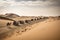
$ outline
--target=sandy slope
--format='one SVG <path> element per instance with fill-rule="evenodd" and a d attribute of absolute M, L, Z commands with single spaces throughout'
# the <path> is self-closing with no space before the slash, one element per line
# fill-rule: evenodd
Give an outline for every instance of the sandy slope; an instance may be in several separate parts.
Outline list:
<path fill-rule="evenodd" d="M 59 40 L 59 36 L 60 28 L 60 20 L 55 20 L 57 21 L 49 21 L 51 22 L 47 21 L 46 21 L 39 23 L 34 24 L 33 27 L 36 27 L 34 28 L 29 31 L 24 32 L 22 35 L 17 34 L 19 35 L 17 36 L 15 35 L 9 38 L 5 39 L 6 40 Z"/>

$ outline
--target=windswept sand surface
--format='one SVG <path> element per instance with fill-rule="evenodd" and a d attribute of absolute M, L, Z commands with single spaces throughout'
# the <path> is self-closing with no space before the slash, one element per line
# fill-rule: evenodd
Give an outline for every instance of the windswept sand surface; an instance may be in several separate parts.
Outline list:
<path fill-rule="evenodd" d="M 24 32 L 21 36 L 19 33 L 16 35 L 14 35 L 11 37 L 6 38 L 5 40 L 59 40 L 60 32 L 59 34 L 60 30 L 60 20 L 57 20 L 53 21 L 55 20 L 51 21 L 45 20 L 47 21 L 37 23 L 32 25 L 32 26 L 31 30 Z M 33 27 L 34 27 L 34 28 L 33 29 Z"/>

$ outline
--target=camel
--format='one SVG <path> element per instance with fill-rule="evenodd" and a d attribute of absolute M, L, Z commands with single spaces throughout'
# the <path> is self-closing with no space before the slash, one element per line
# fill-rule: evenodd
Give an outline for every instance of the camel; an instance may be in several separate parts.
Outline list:
<path fill-rule="evenodd" d="M 7 25 L 8 26 L 10 26 L 12 24 L 8 22 Z"/>

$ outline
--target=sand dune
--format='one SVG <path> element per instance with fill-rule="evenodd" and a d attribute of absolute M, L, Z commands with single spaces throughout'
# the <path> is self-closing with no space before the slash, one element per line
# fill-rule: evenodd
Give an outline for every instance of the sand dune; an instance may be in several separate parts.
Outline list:
<path fill-rule="evenodd" d="M 28 31 L 24 32 L 21 36 L 19 33 L 16 35 L 12 35 L 14 36 L 4 39 L 7 40 L 59 40 L 60 32 L 59 34 L 60 30 L 60 20 L 55 20 L 53 21 L 49 20 L 51 21 L 47 20 L 46 21 L 37 23 L 32 25 L 31 29 L 32 28 L 30 31 Z M 33 27 L 34 27 L 34 28 L 33 29 Z M 15 32 L 15 34 L 16 34 L 16 33 Z"/>
<path fill-rule="evenodd" d="M 27 33 L 23 34 L 21 38 L 25 40 L 48 40 L 46 39 L 50 40 L 48 39 L 52 40 L 55 39 L 53 40 L 58 40 L 59 36 L 59 30 L 60 24 L 59 26 L 60 22 L 60 21 L 54 21 L 56 22 L 44 23 L 38 23 L 38 26 L 35 28 L 31 30 Z M 43 26 L 43 24 L 44 24 L 44 25 Z"/>

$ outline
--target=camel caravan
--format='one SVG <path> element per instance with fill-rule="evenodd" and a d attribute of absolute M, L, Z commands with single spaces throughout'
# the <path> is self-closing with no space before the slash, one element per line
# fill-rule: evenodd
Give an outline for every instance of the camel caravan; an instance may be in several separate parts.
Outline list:
<path fill-rule="evenodd" d="M 13 21 L 13 23 L 9 22 L 5 25 L 10 26 L 12 24 L 15 26 L 19 26 L 25 24 L 31 23 L 42 19 L 45 19 L 47 17 L 36 17 L 38 18 L 33 18 L 29 20 L 25 20 Z"/>

